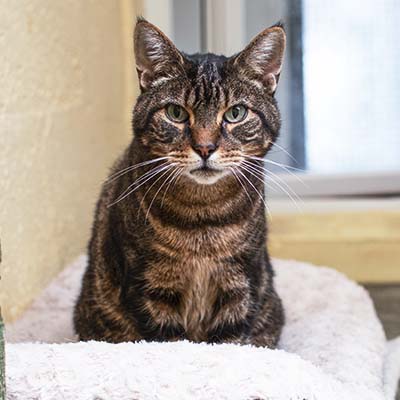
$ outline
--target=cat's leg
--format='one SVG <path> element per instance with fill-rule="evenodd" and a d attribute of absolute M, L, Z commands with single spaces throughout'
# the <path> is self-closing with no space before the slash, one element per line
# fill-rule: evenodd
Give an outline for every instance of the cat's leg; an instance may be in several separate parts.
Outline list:
<path fill-rule="evenodd" d="M 143 339 L 136 329 L 132 321 L 127 318 L 122 308 L 119 300 L 120 290 L 109 284 L 109 281 L 97 279 L 97 276 L 89 271 L 85 274 L 82 285 L 82 290 L 75 306 L 73 319 L 75 331 L 78 335 L 80 340 L 92 340 L 112 342 L 136 341 Z"/>
<path fill-rule="evenodd" d="M 208 332 L 208 336 L 207 343 L 227 343 L 246 344 L 250 343 L 249 341 L 248 334 L 245 332 L 248 331 L 248 325 L 246 321 L 242 321 L 235 324 L 226 323 L 218 326 Z"/>
<path fill-rule="evenodd" d="M 278 343 L 284 321 L 284 312 L 281 301 L 273 287 L 270 287 L 262 305 L 254 321 L 251 331 L 249 341 L 252 345 L 263 347 L 275 348 Z"/>
<path fill-rule="evenodd" d="M 132 291 L 124 296 L 123 305 L 125 311 L 125 315 L 133 321 L 136 328 L 144 340 L 155 341 L 174 341 L 185 338 L 185 331 L 181 323 L 181 319 L 178 312 L 180 298 L 180 294 L 170 289 L 157 288 L 153 288 L 141 291 L 138 294 Z"/>
<path fill-rule="evenodd" d="M 81 297 L 76 304 L 74 315 L 74 322 L 75 330 L 78 335 L 80 340 L 85 341 L 92 340 L 112 342 L 114 343 L 132 341 L 137 341 L 143 339 L 141 335 L 137 331 L 132 323 L 126 319 L 119 309 L 112 306 L 112 304 L 103 303 L 98 303 L 94 301 L 88 301 L 86 297 Z"/>
<path fill-rule="evenodd" d="M 214 307 L 212 319 L 209 327 L 207 331 L 207 341 L 211 343 L 237 343 L 246 344 L 249 332 L 250 332 L 252 315 L 251 310 L 251 306 L 249 292 L 246 287 L 237 287 L 234 290 L 219 292 Z"/>

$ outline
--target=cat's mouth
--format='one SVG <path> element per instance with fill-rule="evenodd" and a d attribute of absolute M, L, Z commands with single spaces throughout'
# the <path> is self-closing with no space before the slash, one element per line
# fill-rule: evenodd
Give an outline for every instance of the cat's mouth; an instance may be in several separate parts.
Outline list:
<path fill-rule="evenodd" d="M 221 171 L 211 167 L 207 165 L 204 165 L 191 171 L 189 172 L 194 175 L 199 175 L 207 177 L 208 176 L 212 176 L 221 172 Z"/>
<path fill-rule="evenodd" d="M 189 172 L 189 176 L 197 182 L 197 183 L 202 184 L 208 185 L 212 184 L 216 182 L 225 175 L 226 172 L 222 169 L 220 169 L 214 168 L 208 165 L 204 165 L 202 166 L 192 170 Z"/>

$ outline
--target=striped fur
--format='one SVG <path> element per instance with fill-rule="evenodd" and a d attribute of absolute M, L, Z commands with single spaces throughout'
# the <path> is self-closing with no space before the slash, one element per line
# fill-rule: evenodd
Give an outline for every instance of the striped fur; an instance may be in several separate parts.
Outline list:
<path fill-rule="evenodd" d="M 276 346 L 283 323 L 283 310 L 273 285 L 273 272 L 266 246 L 267 226 L 264 207 L 264 181 L 244 168 L 247 157 L 263 157 L 276 139 L 280 128 L 279 112 L 273 95 L 280 72 L 285 36 L 281 26 L 270 27 L 255 38 L 244 51 L 230 58 L 210 54 L 189 56 L 181 53 L 156 27 L 141 19 L 135 29 L 135 49 L 141 90 L 133 115 L 134 137 L 129 147 L 115 165 L 110 178 L 104 185 L 98 202 L 89 249 L 89 264 L 83 279 L 81 294 L 76 305 L 74 319 L 76 330 L 82 340 L 104 340 L 112 342 L 147 340 L 176 340 L 185 338 L 194 341 L 251 343 L 258 346 Z M 235 104 L 244 105 L 248 110 L 244 121 L 229 124 L 224 117 L 225 111 Z M 174 122 L 167 117 L 165 109 L 169 104 L 181 105 L 188 112 L 188 119 L 184 122 Z M 204 160 L 196 150 L 200 145 L 212 146 L 213 154 Z M 259 170 L 263 163 L 252 158 L 249 162 L 254 171 Z"/>

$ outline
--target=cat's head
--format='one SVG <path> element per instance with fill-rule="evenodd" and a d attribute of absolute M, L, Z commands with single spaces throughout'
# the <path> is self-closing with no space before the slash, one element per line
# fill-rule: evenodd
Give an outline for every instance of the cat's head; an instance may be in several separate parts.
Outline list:
<path fill-rule="evenodd" d="M 285 45 L 285 32 L 280 24 L 265 30 L 255 37 L 243 51 L 229 58 L 211 54 L 187 55 L 179 51 L 169 39 L 155 26 L 144 20 L 139 20 L 136 26 L 134 38 L 135 56 L 141 92 L 134 110 L 134 128 L 137 142 L 147 159 L 166 157 L 166 162 L 198 184 L 213 184 L 225 176 L 235 173 L 235 169 L 243 165 L 254 157 L 263 157 L 275 141 L 280 130 L 280 115 L 274 95 L 280 75 Z"/>

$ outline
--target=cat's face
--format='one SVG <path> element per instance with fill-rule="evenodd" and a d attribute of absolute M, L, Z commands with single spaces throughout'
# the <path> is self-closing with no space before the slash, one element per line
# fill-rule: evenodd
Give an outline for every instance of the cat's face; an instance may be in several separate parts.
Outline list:
<path fill-rule="evenodd" d="M 229 58 L 210 54 L 189 56 L 179 52 L 169 39 L 157 28 L 143 19 L 137 23 L 135 31 L 135 54 L 141 90 L 134 112 L 135 135 L 149 158 L 167 157 L 165 161 L 197 184 L 213 184 L 225 176 L 232 174 L 253 157 L 263 157 L 276 139 L 280 129 L 280 118 L 274 94 L 281 69 L 285 43 L 285 34 L 281 26 L 275 26 L 262 32 L 240 53 Z"/>

